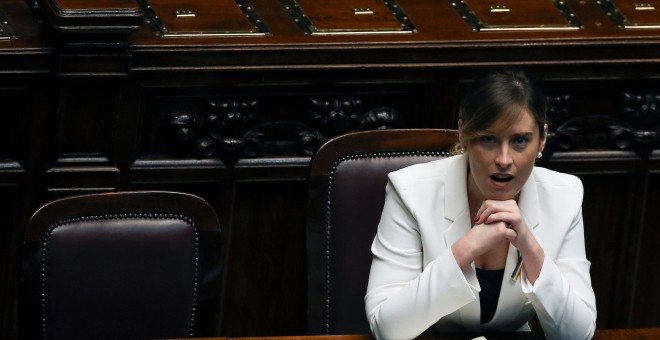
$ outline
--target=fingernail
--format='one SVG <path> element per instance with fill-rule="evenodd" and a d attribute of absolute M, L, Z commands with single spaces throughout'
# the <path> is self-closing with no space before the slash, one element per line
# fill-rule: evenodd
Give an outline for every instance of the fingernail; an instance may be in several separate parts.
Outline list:
<path fill-rule="evenodd" d="M 480 217 L 479 216 L 475 217 L 474 222 L 474 223 L 478 223 L 480 221 Z"/>

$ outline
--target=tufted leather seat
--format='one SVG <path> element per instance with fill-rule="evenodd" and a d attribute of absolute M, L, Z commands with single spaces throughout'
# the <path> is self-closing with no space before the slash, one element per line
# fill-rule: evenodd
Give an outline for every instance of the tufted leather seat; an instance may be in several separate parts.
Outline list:
<path fill-rule="evenodd" d="M 308 294 L 308 315 L 307 330 L 309 334 L 359 334 L 370 333 L 364 306 L 364 300 L 372 257 L 370 247 L 376 232 L 384 201 L 388 173 L 412 164 L 434 160 L 447 156 L 458 140 L 458 133 L 454 130 L 424 129 L 402 129 L 398 130 L 380 130 L 359 132 L 341 136 L 329 141 L 318 150 L 311 161 L 307 218 Z"/>
<path fill-rule="evenodd" d="M 137 191 L 91 194 L 59 199 L 43 205 L 33 214 L 26 228 L 24 247 L 21 305 L 24 321 L 22 329 L 23 339 L 88 339 L 177 338 L 194 336 L 210 331 L 217 312 L 220 274 L 220 226 L 215 212 L 207 202 L 197 196 L 174 192 Z"/>

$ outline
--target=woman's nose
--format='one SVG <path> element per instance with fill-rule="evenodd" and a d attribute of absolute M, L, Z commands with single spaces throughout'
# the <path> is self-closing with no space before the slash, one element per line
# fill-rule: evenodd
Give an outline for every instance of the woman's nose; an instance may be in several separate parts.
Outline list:
<path fill-rule="evenodd" d="M 510 156 L 508 148 L 506 145 L 503 145 L 499 150 L 496 158 L 495 161 L 498 166 L 504 168 L 509 167 L 512 163 L 512 159 Z"/>

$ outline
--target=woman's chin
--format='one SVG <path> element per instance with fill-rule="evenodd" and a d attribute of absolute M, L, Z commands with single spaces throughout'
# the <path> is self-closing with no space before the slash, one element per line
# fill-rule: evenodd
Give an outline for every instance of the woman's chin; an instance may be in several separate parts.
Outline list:
<path fill-rule="evenodd" d="M 517 193 L 501 192 L 497 192 L 491 194 L 486 197 L 487 200 L 504 201 L 510 200 L 515 198 L 517 195 Z"/>

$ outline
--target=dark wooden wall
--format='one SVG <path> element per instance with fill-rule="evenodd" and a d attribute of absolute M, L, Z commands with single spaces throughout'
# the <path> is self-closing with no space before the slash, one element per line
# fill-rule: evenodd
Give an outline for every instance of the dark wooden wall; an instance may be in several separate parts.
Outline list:
<path fill-rule="evenodd" d="M 289 1 L 266 0 L 213 2 L 181 0 L 180 7 L 162 5 L 157 1 L 97 1 L 85 8 L 73 7 L 68 17 L 57 11 L 71 2 L 2 0 L 0 10 L 7 22 L 0 45 L 0 332 L 0 338 L 16 339 L 21 315 L 17 312 L 22 233 L 28 217 L 38 206 L 54 198 L 88 192 L 143 189 L 163 189 L 190 192 L 204 197 L 215 207 L 223 223 L 225 281 L 218 335 L 231 336 L 304 334 L 306 313 L 305 221 L 308 162 L 315 149 L 328 138 L 361 129 L 422 127 L 455 128 L 458 97 L 475 73 L 494 65 L 519 65 L 540 80 L 552 103 L 550 148 L 541 165 L 580 176 L 585 186 L 584 214 L 587 248 L 597 300 L 599 329 L 660 326 L 659 270 L 660 214 L 660 27 L 660 15 L 653 11 L 630 11 L 631 2 L 616 2 L 626 17 L 592 1 L 568 0 L 562 3 L 574 15 L 557 30 L 546 30 L 547 10 L 561 10 L 552 1 L 518 4 L 506 0 L 513 13 L 502 20 L 479 11 L 485 1 L 470 1 L 473 13 L 449 1 L 399 0 L 398 5 L 406 14 L 392 19 L 379 1 L 365 2 L 333 1 L 333 6 L 315 7 L 314 2 L 298 1 L 320 33 L 295 21 Z M 339 10 L 374 6 L 377 19 L 363 22 Z M 180 22 L 171 14 L 177 9 L 192 10 L 198 18 Z M 216 34 L 162 36 L 197 30 L 201 32 L 218 26 Z M 246 17 L 257 20 L 246 25 L 237 4 L 250 4 Z M 155 30 L 153 9 L 169 30 Z M 110 17 L 95 17 L 98 9 L 112 9 Z"/>

